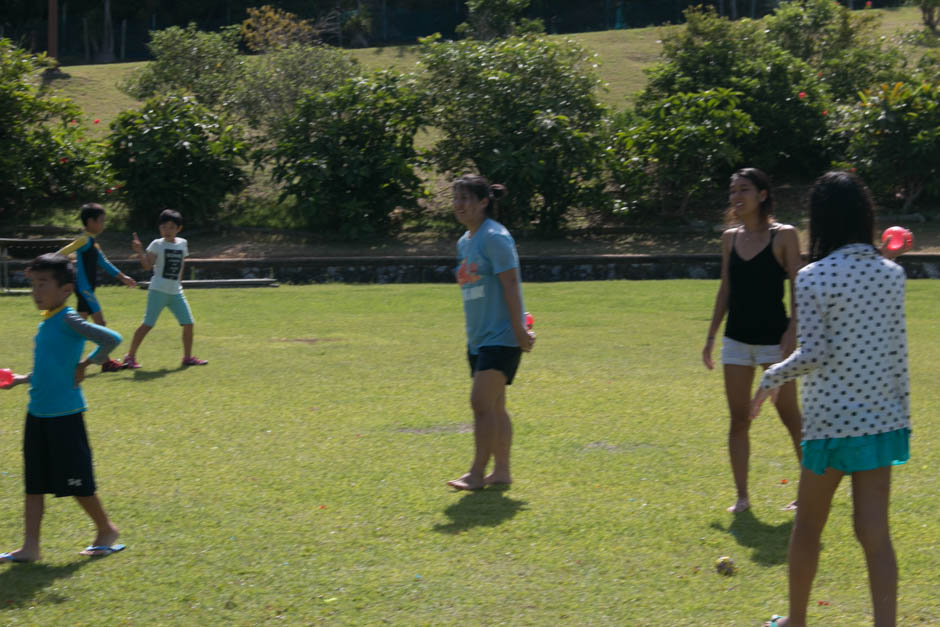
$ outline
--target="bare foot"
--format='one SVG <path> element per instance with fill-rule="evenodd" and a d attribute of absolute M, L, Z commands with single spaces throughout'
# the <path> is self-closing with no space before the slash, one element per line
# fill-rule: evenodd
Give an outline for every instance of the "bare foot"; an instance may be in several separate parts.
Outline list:
<path fill-rule="evenodd" d="M 728 507 L 727 510 L 730 513 L 740 513 L 745 511 L 749 509 L 750 507 L 749 499 L 745 498 L 739 498 L 736 503 L 732 506 Z"/>
<path fill-rule="evenodd" d="M 512 483 L 511 475 L 506 475 L 493 473 L 485 477 L 483 481 L 485 485 L 508 485 Z"/>
<path fill-rule="evenodd" d="M 98 550 L 91 550 L 91 547 L 112 547 L 120 535 L 118 528 L 113 527 L 107 532 L 97 534 L 93 543 L 90 547 L 80 552 L 81 555 L 90 556 L 102 556 L 110 554 L 112 552 L 105 548 Z"/>
<path fill-rule="evenodd" d="M 798 501 L 794 500 L 782 508 L 782 511 L 796 511 L 798 506 L 797 507 L 797 502 Z"/>
<path fill-rule="evenodd" d="M 457 479 L 453 480 L 447 482 L 447 485 L 459 490 L 478 490 L 484 487 L 484 480 L 479 476 L 469 472 Z"/>
<path fill-rule="evenodd" d="M 33 554 L 28 552 L 21 548 L 11 552 L 0 554 L 0 563 L 28 563 L 38 561 L 40 557 L 38 553 Z"/>

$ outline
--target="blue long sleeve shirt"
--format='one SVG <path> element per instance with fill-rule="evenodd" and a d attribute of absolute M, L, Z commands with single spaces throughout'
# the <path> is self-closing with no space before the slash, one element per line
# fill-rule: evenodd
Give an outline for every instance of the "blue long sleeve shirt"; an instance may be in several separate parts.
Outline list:
<path fill-rule="evenodd" d="M 89 356 L 90 362 L 100 364 L 108 360 L 109 354 L 122 340 L 121 336 L 110 329 L 85 321 L 71 307 L 63 306 L 55 310 L 43 312 L 44 319 L 39 325 L 35 338 L 34 367 L 30 377 L 30 397 L 28 412 L 37 417 L 59 417 L 87 410 L 85 399 L 81 389 L 74 381 L 76 367 L 81 360 L 86 339 L 98 345 Z"/>

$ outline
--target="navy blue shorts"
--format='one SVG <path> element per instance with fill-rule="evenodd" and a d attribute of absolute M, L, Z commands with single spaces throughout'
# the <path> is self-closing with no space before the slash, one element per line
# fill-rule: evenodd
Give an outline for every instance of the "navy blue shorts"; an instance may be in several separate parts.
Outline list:
<path fill-rule="evenodd" d="M 470 376 L 473 377 L 478 371 L 497 370 L 503 373 L 506 378 L 506 385 L 511 385 L 521 360 L 522 348 L 503 346 L 481 346 L 477 355 L 473 355 L 468 350 L 467 355 L 470 368 Z"/>
<path fill-rule="evenodd" d="M 57 497 L 68 496 L 93 496 L 96 490 L 92 466 L 92 456 L 83 420 L 84 415 L 80 412 L 65 416 L 41 418 L 27 414 L 24 435 L 25 493 L 30 494 L 53 494 Z"/>

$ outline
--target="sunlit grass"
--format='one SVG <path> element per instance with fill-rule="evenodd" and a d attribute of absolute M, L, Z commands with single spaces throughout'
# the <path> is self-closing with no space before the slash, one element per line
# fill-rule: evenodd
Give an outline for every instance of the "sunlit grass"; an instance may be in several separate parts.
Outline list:
<path fill-rule="evenodd" d="M 526 284 L 526 307 L 534 313 L 539 340 L 507 395 L 515 426 L 514 484 L 510 490 L 454 494 L 443 485 L 468 467 L 472 446 L 459 292 L 455 286 L 324 286 L 187 292 L 196 318 L 195 354 L 210 359 L 209 366 L 180 370 L 179 328 L 167 311 L 138 352 L 143 370 L 91 376 L 84 386 L 90 407 L 87 416 L 101 495 L 130 548 L 120 555 L 93 562 L 77 556 L 93 532 L 76 505 L 68 500 L 48 501 L 41 566 L 0 566 L 0 619 L 6 624 L 308 624 L 753 625 L 786 607 L 785 547 L 793 515 L 779 510 L 794 494 L 797 471 L 783 428 L 769 410 L 754 424 L 751 472 L 753 513 L 734 519 L 723 510 L 734 497 L 725 449 L 726 411 L 720 374 L 703 369 L 699 356 L 717 284 L 710 281 Z M 940 282 L 911 281 L 908 302 L 914 424 L 912 461 L 894 471 L 892 520 L 901 573 L 899 625 L 927 624 L 936 618 L 937 489 L 940 339 L 935 309 Z M 837 493 L 810 610 L 813 624 L 853 626 L 871 621 L 863 558 L 852 534 L 850 489 Z M 0 551 L 16 548 L 22 533 L 21 429 L 27 394 L 20 388 L 0 393 Z M 27 371 L 38 313 L 27 297 L 0 297 L 2 366 Z M 128 340 L 143 314 L 145 293 L 107 286 L 98 290 L 110 324 Z M 732 555 L 741 570 L 729 579 L 712 572 L 719 555 Z"/>

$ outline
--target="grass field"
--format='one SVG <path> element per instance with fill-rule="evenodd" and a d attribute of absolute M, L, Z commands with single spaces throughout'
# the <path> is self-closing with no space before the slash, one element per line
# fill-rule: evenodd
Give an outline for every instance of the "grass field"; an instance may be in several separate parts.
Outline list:
<path fill-rule="evenodd" d="M 782 427 L 768 409 L 753 426 L 751 476 L 753 510 L 736 518 L 724 511 L 734 498 L 725 449 L 726 414 L 720 373 L 706 371 L 699 358 L 717 283 L 710 281 L 638 282 L 527 284 L 526 305 L 535 315 L 539 339 L 508 395 L 515 426 L 514 485 L 507 491 L 452 493 L 443 484 L 468 468 L 472 447 L 460 301 L 454 286 L 287 286 L 272 290 L 212 290 L 187 292 L 196 317 L 196 354 L 210 360 L 208 367 L 179 370 L 179 329 L 166 313 L 138 353 L 143 370 L 91 375 L 84 385 L 101 496 L 129 547 L 124 553 L 95 561 L 77 556 L 93 532 L 74 502 L 48 501 L 41 565 L 0 565 L 0 623 L 11 625 L 505 624 L 526 625 L 753 625 L 786 607 L 785 549 L 793 515 L 779 510 L 794 496 L 797 470 Z M 940 334 L 936 313 L 940 281 L 910 281 L 908 292 L 914 431 L 911 462 L 895 470 L 891 518 L 900 570 L 900 625 L 937 624 L 936 582 L 940 579 L 938 506 Z M 850 492 L 846 484 L 837 493 L 810 610 L 812 624 L 839 627 L 871 623 L 863 556 L 852 536 Z M 0 393 L 0 551 L 17 547 L 22 533 L 21 430 L 27 395 L 23 387 Z M 27 296 L 0 298 L 0 366 L 27 372 L 38 314 Z M 99 291 L 110 325 L 129 338 L 144 311 L 144 292 L 107 286 Z M 728 579 L 711 570 L 717 556 L 733 556 L 741 570 Z"/>

